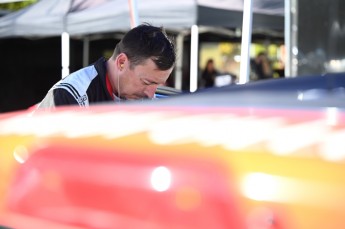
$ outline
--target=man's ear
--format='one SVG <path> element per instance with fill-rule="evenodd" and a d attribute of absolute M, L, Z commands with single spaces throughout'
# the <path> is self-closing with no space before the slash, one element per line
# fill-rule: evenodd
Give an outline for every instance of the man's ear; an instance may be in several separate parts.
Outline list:
<path fill-rule="evenodd" d="M 122 70 L 128 66 L 125 65 L 128 65 L 128 59 L 126 54 L 122 53 L 120 53 L 117 58 L 116 65 L 117 63 L 117 68 L 121 70 Z"/>

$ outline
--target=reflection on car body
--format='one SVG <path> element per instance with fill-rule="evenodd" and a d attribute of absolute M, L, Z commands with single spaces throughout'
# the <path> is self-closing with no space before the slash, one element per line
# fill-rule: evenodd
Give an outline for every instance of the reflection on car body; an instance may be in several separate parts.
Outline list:
<path fill-rule="evenodd" d="M 330 93 L 326 96 L 318 96 L 305 100 L 298 99 L 299 88 L 276 92 L 268 90 L 226 91 L 224 87 L 192 94 L 182 94 L 161 99 L 137 103 L 133 102 L 116 106 L 105 104 L 77 110 L 73 107 L 61 107 L 52 112 L 38 111 L 34 113 L 22 111 L 0 115 L 1 172 L 0 187 L 0 225 L 15 228 L 321 228 L 344 228 L 345 178 L 344 161 L 345 101 L 340 99 L 341 94 Z"/>

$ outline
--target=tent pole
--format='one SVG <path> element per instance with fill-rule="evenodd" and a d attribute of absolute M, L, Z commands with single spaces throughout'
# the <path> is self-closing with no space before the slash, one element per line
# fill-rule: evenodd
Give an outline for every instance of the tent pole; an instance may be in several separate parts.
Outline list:
<path fill-rule="evenodd" d="M 252 0 L 244 0 L 243 11 L 242 33 L 241 52 L 240 76 L 239 83 L 239 84 L 243 84 L 249 82 L 250 64 L 250 50 L 252 31 Z"/>
<path fill-rule="evenodd" d="M 62 69 L 62 73 L 61 77 L 64 78 L 69 75 L 70 71 L 69 72 L 70 56 L 70 36 L 68 32 L 67 25 L 67 15 L 70 10 L 72 7 L 74 0 L 70 0 L 69 2 L 69 6 L 68 10 L 63 17 L 63 31 L 61 35 L 61 43 Z"/>
<path fill-rule="evenodd" d="M 181 31 L 177 36 L 176 40 L 177 52 L 177 57 L 178 57 L 176 62 L 175 73 L 174 87 L 177 89 L 182 90 L 182 78 L 183 58 L 184 34 L 183 35 Z"/>
<path fill-rule="evenodd" d="M 89 62 L 89 48 L 90 40 L 88 36 L 87 36 L 83 38 L 83 65 L 84 67 L 88 66 Z"/>
<path fill-rule="evenodd" d="M 67 32 L 63 32 L 61 36 L 62 54 L 62 78 L 63 78 L 70 74 L 69 73 L 70 53 L 70 40 L 69 35 Z"/>
<path fill-rule="evenodd" d="M 197 25 L 193 25 L 191 29 L 191 50 L 190 69 L 190 92 L 194 92 L 197 90 L 198 82 L 198 50 L 199 34 L 198 27 Z"/>
<path fill-rule="evenodd" d="M 138 10 L 137 9 L 137 4 L 136 0 L 128 0 L 129 7 L 130 13 L 130 18 L 131 28 L 135 28 L 134 27 L 138 26 L 139 22 Z"/>
<path fill-rule="evenodd" d="M 291 25 L 291 4 L 290 0 L 285 0 L 285 4 L 284 9 L 285 9 L 284 14 L 285 12 L 284 25 L 284 33 L 285 53 L 285 66 L 284 73 L 285 77 L 291 77 L 291 52 L 292 48 L 291 43 L 291 29 L 290 31 Z"/>

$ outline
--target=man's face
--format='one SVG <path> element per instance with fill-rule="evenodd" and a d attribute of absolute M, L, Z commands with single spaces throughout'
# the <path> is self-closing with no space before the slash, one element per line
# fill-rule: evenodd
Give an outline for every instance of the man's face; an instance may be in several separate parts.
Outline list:
<path fill-rule="evenodd" d="M 157 68 L 154 62 L 150 58 L 146 62 L 141 65 L 135 66 L 134 69 L 129 68 L 129 63 L 126 68 L 123 72 L 119 80 L 119 85 L 120 97 L 129 100 L 139 99 L 146 98 L 153 98 L 157 88 L 159 85 L 163 85 L 165 83 L 172 71 L 172 68 L 168 70 L 162 71 Z"/>

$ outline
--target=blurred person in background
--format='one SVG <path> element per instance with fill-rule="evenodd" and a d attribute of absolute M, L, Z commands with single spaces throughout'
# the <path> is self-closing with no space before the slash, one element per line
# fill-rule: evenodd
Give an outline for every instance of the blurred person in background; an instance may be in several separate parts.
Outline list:
<path fill-rule="evenodd" d="M 111 57 L 107 61 L 103 56 L 91 65 L 81 69 L 69 75 L 58 82 L 49 90 L 45 97 L 37 107 L 48 109 L 64 105 L 78 105 L 81 107 L 86 107 L 90 104 L 110 101 L 133 100 L 138 99 L 153 98 L 158 86 L 165 84 L 173 69 L 176 59 L 176 55 L 175 46 L 167 35 L 162 27 L 156 27 L 146 23 L 138 26 L 132 29 L 126 33 L 121 41 L 117 44 Z"/>
<path fill-rule="evenodd" d="M 251 61 L 252 74 L 255 76 L 251 77 L 255 79 L 253 80 L 257 80 L 273 78 L 273 72 L 271 64 L 265 52 L 260 52 L 256 57 L 255 59 Z"/>
<path fill-rule="evenodd" d="M 213 59 L 208 59 L 206 63 L 205 68 L 203 69 L 201 77 L 204 83 L 204 87 L 213 87 L 215 84 L 215 79 L 218 74 L 219 76 L 219 72 L 218 72 L 215 67 L 214 60 Z"/>

